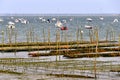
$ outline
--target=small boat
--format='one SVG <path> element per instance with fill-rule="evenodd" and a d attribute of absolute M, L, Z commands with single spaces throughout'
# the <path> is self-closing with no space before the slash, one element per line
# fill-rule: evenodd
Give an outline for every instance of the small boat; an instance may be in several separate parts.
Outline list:
<path fill-rule="evenodd" d="M 9 29 L 14 29 L 15 27 L 15 23 L 10 21 L 9 21 L 7 26 L 8 26 Z"/>
<path fill-rule="evenodd" d="M 62 21 L 56 21 L 58 22 L 54 25 L 60 28 L 64 25 L 60 22 Z"/>
<path fill-rule="evenodd" d="M 47 19 L 47 23 L 50 23 L 52 21 L 49 19 Z"/>
<path fill-rule="evenodd" d="M 36 57 L 40 56 L 40 53 L 36 52 L 30 52 L 28 55 L 31 57 Z"/>
<path fill-rule="evenodd" d="M 118 19 L 114 19 L 113 23 L 114 22 L 119 22 Z"/>
<path fill-rule="evenodd" d="M 15 23 L 11 21 L 9 21 L 8 24 L 11 25 L 15 25 Z"/>
<path fill-rule="evenodd" d="M 61 21 L 63 21 L 63 23 L 67 23 L 67 21 L 65 19 Z"/>
<path fill-rule="evenodd" d="M 52 21 L 56 21 L 56 18 L 52 18 Z"/>
<path fill-rule="evenodd" d="M 34 52 L 30 52 L 27 54 L 31 57 L 36 57 L 49 55 L 50 51 L 32 51 Z"/>
<path fill-rule="evenodd" d="M 40 20 L 44 19 L 42 18 L 44 17 L 39 17 Z"/>
<path fill-rule="evenodd" d="M 21 20 L 21 23 L 26 24 L 27 24 L 27 20 Z"/>
<path fill-rule="evenodd" d="M 85 19 L 90 22 L 92 22 L 92 19 L 90 18 Z"/>
<path fill-rule="evenodd" d="M 45 22 L 47 20 L 44 18 L 42 18 L 42 22 Z"/>
<path fill-rule="evenodd" d="M 105 18 L 101 17 L 98 19 L 102 20 Z"/>
<path fill-rule="evenodd" d="M 71 18 L 68 20 L 72 21 L 74 19 Z"/>
<path fill-rule="evenodd" d="M 63 30 L 67 30 L 69 29 L 65 26 L 63 26 L 59 29 Z"/>
<path fill-rule="evenodd" d="M 10 29 L 14 29 L 15 27 L 15 25 L 8 25 L 9 30 Z"/>
<path fill-rule="evenodd" d="M 69 29 L 65 26 L 62 26 L 64 25 L 60 22 L 62 21 L 56 21 L 58 22 L 54 25 L 57 26 L 59 28 L 61 29 L 59 30 L 67 30 Z"/>
<path fill-rule="evenodd" d="M 0 18 L 0 22 L 3 22 L 3 19 Z"/>
<path fill-rule="evenodd" d="M 20 21 L 17 19 L 15 19 L 15 22 L 18 23 Z"/>
<path fill-rule="evenodd" d="M 92 26 L 86 25 L 85 24 L 85 28 L 88 29 L 92 29 Z"/>

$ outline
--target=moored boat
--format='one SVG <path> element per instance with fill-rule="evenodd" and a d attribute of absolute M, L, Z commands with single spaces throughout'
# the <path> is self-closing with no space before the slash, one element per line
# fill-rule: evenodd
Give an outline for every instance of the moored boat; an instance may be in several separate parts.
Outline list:
<path fill-rule="evenodd" d="M 88 29 L 92 29 L 92 26 L 86 25 L 85 24 L 85 28 Z"/>

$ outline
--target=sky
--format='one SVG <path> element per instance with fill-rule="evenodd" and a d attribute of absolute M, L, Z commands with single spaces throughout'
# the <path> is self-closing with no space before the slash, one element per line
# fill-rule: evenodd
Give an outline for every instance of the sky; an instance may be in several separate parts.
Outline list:
<path fill-rule="evenodd" d="M 0 0 L 0 14 L 112 14 L 110 13 L 120 14 L 120 0 Z"/>

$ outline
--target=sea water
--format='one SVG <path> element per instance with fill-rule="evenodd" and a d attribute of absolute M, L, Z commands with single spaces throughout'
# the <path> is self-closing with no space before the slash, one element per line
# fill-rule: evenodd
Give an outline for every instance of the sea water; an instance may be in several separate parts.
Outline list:
<path fill-rule="evenodd" d="M 38 16 L 22 15 L 14 16 L 16 15 L 12 15 L 8 16 L 0 16 L 0 20 L 1 19 L 4 21 L 0 21 L 0 43 L 3 43 L 3 38 L 5 43 L 9 43 L 9 39 L 11 38 L 11 42 L 25 42 L 31 39 L 33 39 L 30 41 L 40 41 L 38 42 L 48 41 L 48 35 L 51 42 L 56 41 L 56 35 L 59 30 L 61 37 L 61 41 L 65 41 L 65 37 L 61 35 L 67 35 L 67 41 L 73 41 L 77 40 L 77 33 L 78 29 L 82 31 L 83 39 L 84 40 L 90 40 L 89 37 L 90 36 L 89 33 L 90 29 L 86 29 L 85 26 L 86 25 L 92 26 L 92 27 L 91 31 L 95 29 L 96 27 L 98 30 L 99 36 L 99 40 L 106 40 L 107 33 L 108 35 L 107 39 L 108 37 L 109 41 L 113 35 L 116 41 L 117 40 L 118 42 L 118 37 L 120 29 L 119 30 L 120 20 L 120 16 L 118 15 L 111 15 L 107 16 L 103 15 L 95 16 L 97 15 L 87 16 L 77 15 L 68 16 L 64 15 L 60 16 L 59 15 L 55 16 L 51 15 L 53 16 L 48 15 L 46 16 Z M 61 21 L 64 26 L 67 26 L 68 30 L 61 30 L 54 24 L 58 21 Z M 9 22 L 13 22 L 15 26 L 15 28 L 13 29 L 8 29 Z M 87 20 L 88 18 L 92 19 L 91 21 Z M 3 33 L 4 31 L 4 35 Z M 10 31 L 11 30 L 13 31 Z"/>

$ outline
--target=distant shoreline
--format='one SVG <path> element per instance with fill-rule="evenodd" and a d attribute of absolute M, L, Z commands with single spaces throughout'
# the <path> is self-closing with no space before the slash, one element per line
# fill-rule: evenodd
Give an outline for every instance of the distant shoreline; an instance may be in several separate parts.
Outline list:
<path fill-rule="evenodd" d="M 109 14 L 110 13 L 106 14 L 108 13 L 104 14 L 70 14 L 72 13 L 68 14 L 52 14 L 54 13 L 51 14 L 47 13 L 49 14 L 44 13 L 46 14 L 33 14 L 27 13 L 29 14 L 25 13 L 21 14 L 15 13 L 3 13 L 1 14 L 0 12 L 0 16 L 120 16 L 120 14 L 113 13 Z"/>

